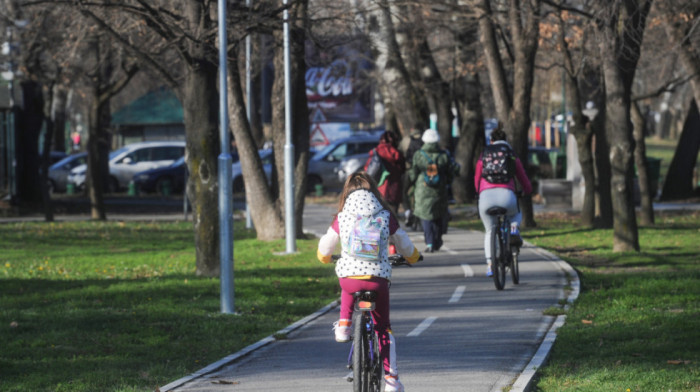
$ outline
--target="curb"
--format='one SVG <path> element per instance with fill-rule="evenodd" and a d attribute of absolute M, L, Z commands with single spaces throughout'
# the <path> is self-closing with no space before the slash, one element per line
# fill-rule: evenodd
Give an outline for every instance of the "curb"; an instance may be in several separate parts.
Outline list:
<path fill-rule="evenodd" d="M 275 335 L 285 335 L 300 328 L 319 317 L 329 312 L 340 304 L 339 299 L 334 301 L 310 315 L 303 318 L 281 330 L 264 338 L 259 341 L 244 348 L 235 353 L 221 359 L 189 375 L 179 379 L 157 389 L 157 391 L 163 392 L 170 391 L 186 383 L 215 371 L 242 358 L 256 350 L 276 341 Z"/>
<path fill-rule="evenodd" d="M 511 392 L 528 392 L 532 386 L 532 383 L 537 372 L 548 359 L 555 340 L 557 331 L 566 321 L 566 315 L 559 315 L 551 325 L 534 356 L 521 372 L 520 376 L 516 380 L 512 385 Z M 566 299 L 568 304 L 564 306 L 565 311 L 578 297 L 580 290 L 580 282 L 578 274 L 570 264 L 560 259 L 552 253 L 539 247 L 535 247 L 534 251 L 539 254 L 557 264 L 569 277 L 570 281 L 571 291 Z"/>

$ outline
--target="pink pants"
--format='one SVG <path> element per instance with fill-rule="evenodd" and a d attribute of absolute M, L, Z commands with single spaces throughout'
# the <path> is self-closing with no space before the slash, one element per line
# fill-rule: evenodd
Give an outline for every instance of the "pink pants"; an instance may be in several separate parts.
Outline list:
<path fill-rule="evenodd" d="M 367 280 L 361 279 L 339 278 L 341 289 L 340 319 L 345 319 L 352 320 L 352 316 L 354 308 L 354 300 L 353 293 L 358 291 L 369 290 L 377 292 L 376 305 L 375 310 L 371 312 L 375 325 L 375 329 L 378 336 L 380 353 L 384 366 L 385 374 L 397 375 L 395 356 L 395 344 L 394 339 L 390 332 L 391 326 L 390 322 L 389 281 L 383 278 L 374 277 Z"/>

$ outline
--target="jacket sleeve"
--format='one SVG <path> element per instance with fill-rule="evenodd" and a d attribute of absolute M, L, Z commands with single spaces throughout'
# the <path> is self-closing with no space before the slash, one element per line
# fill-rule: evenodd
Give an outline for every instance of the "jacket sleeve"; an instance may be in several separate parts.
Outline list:
<path fill-rule="evenodd" d="M 524 195 L 528 195 L 532 193 L 532 187 L 525 170 L 520 160 L 516 156 L 516 177 L 521 185 Z"/>
<path fill-rule="evenodd" d="M 399 228 L 390 236 L 392 241 L 395 246 L 398 253 L 404 256 L 404 257 L 411 265 L 417 262 L 420 256 L 420 253 L 414 245 L 410 239 L 407 234 L 403 229 Z"/>
<path fill-rule="evenodd" d="M 327 264 L 332 261 L 332 255 L 335 250 L 339 240 L 339 233 L 334 230 L 332 225 L 320 239 L 317 251 L 317 257 L 321 263 Z"/>
<path fill-rule="evenodd" d="M 479 192 L 479 186 L 481 179 L 482 172 L 483 166 L 481 156 L 477 161 L 475 172 L 474 183 L 476 191 Z"/>

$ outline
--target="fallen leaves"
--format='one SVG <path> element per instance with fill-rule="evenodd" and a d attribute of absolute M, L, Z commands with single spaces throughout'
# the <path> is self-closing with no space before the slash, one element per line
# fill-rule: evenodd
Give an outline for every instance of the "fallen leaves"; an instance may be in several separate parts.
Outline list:
<path fill-rule="evenodd" d="M 237 381 L 232 381 L 220 379 L 218 380 L 212 381 L 212 384 L 231 385 L 235 385 L 240 383 Z"/>
<path fill-rule="evenodd" d="M 667 360 L 667 364 L 676 365 L 685 364 L 689 364 L 692 362 L 689 360 Z"/>

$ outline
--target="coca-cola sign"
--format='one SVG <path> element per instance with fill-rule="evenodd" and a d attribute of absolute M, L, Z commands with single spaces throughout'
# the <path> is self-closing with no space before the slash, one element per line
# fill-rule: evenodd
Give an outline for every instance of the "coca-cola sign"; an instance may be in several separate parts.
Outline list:
<path fill-rule="evenodd" d="M 351 70 L 346 61 L 341 59 L 334 61 L 329 67 L 312 67 L 307 69 L 306 76 L 306 88 L 307 100 L 316 102 L 324 99 L 330 97 L 351 96 L 353 91 L 353 83 L 354 75 L 352 75 Z"/>
<path fill-rule="evenodd" d="M 369 67 L 360 52 L 346 47 L 340 47 L 330 54 L 326 52 L 307 53 L 306 92 L 311 122 L 338 122 L 369 123 L 373 122 L 371 85 L 368 79 L 367 71 Z"/>

